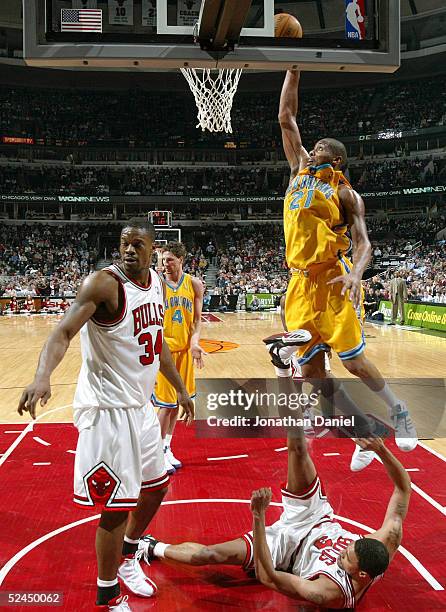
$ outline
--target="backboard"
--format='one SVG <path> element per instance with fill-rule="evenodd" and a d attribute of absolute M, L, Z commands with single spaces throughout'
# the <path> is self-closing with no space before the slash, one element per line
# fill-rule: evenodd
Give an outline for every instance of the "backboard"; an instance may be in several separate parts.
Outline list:
<path fill-rule="evenodd" d="M 164 245 L 172 241 L 177 242 L 181 242 L 181 228 L 156 228 L 155 235 L 155 244 L 158 246 Z"/>
<path fill-rule="evenodd" d="M 396 0 L 296 0 L 292 2 L 280 0 L 252 0 L 239 40 L 233 51 L 214 57 L 194 43 L 194 32 L 200 16 L 201 0 L 23 0 L 24 26 L 24 58 L 29 65 L 38 66 L 98 68 L 145 70 L 162 69 L 168 70 L 182 67 L 239 68 L 258 70 L 283 70 L 297 66 L 304 70 L 328 70 L 394 72 L 400 65 L 400 3 Z M 274 15 L 282 12 L 291 14 L 298 18 L 305 34 L 302 39 L 278 38 L 274 37 Z"/>

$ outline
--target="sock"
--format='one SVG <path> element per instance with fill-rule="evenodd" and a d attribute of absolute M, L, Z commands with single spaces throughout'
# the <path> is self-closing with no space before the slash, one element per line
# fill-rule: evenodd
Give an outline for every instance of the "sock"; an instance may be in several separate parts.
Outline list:
<path fill-rule="evenodd" d="M 167 443 L 166 438 L 163 438 L 162 441 L 163 449 L 164 451 L 167 447 Z"/>
<path fill-rule="evenodd" d="M 287 377 L 291 377 L 292 373 L 291 367 L 289 367 L 286 369 L 279 368 L 275 366 L 274 365 L 275 372 L 277 377 L 283 377 L 283 378 Z"/>
<path fill-rule="evenodd" d="M 122 553 L 124 557 L 125 556 L 134 555 L 137 551 L 138 550 L 139 540 L 133 540 L 129 538 L 125 535 L 124 538 Z"/>
<path fill-rule="evenodd" d="M 105 605 L 120 594 L 120 586 L 117 578 L 111 581 L 107 581 L 101 580 L 97 577 L 97 590 L 96 605 Z"/>
<path fill-rule="evenodd" d="M 402 402 L 395 396 L 395 395 L 388 385 L 389 384 L 385 383 L 383 388 L 379 391 L 374 391 L 386 404 L 390 408 Z"/>
<path fill-rule="evenodd" d="M 170 448 L 172 438 L 173 434 L 166 434 L 165 441 L 166 446 Z"/>
<path fill-rule="evenodd" d="M 154 556 L 158 557 L 159 558 L 164 558 L 165 551 L 166 549 L 169 545 L 161 542 L 158 542 L 155 546 L 153 552 Z"/>
<path fill-rule="evenodd" d="M 336 391 L 330 396 L 325 395 L 323 388 L 322 393 L 328 402 L 332 402 L 334 408 L 337 408 L 344 416 L 354 417 L 355 424 L 351 434 L 357 437 L 368 437 L 371 432 L 370 421 L 366 416 L 354 402 L 346 391 L 341 383 Z"/>

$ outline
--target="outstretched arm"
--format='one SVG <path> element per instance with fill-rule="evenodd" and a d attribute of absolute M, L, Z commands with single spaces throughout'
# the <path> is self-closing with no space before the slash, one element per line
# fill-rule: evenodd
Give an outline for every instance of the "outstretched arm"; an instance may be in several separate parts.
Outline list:
<path fill-rule="evenodd" d="M 308 153 L 305 149 L 302 144 L 300 132 L 297 124 L 296 117 L 298 109 L 298 89 L 300 78 L 300 71 L 296 70 L 287 71 L 281 94 L 278 119 L 281 127 L 284 151 L 290 166 L 292 176 L 305 167 L 309 159 Z"/>
<path fill-rule="evenodd" d="M 380 540 L 385 544 L 388 549 L 391 556 L 395 553 L 402 539 L 402 528 L 403 522 L 407 514 L 411 492 L 411 483 L 409 475 L 402 465 L 385 445 L 380 438 L 357 439 L 358 444 L 364 449 L 369 450 L 373 450 L 381 460 L 389 477 L 394 485 L 394 490 L 388 504 L 386 514 L 381 528 L 376 532 L 370 536 Z"/>
<path fill-rule="evenodd" d="M 116 308 L 118 299 L 117 281 L 105 272 L 101 271 L 88 276 L 83 282 L 74 302 L 54 331 L 50 335 L 40 354 L 38 365 L 33 383 L 27 386 L 22 395 L 17 409 L 20 415 L 28 411 L 33 419 L 36 418 L 36 406 L 39 399 L 41 407 L 45 405 L 51 396 L 50 378 L 52 373 L 62 360 L 69 346 L 72 339 L 95 312 L 100 304 L 116 301 Z"/>
<path fill-rule="evenodd" d="M 305 600 L 320 605 L 335 607 L 339 600 L 343 600 L 339 589 L 336 585 L 323 583 L 319 580 L 309 581 L 289 573 L 281 571 L 277 571 L 274 567 L 269 549 L 267 544 L 265 528 L 265 511 L 271 500 L 271 489 L 264 488 L 253 492 L 251 500 L 251 509 L 253 517 L 254 562 L 257 579 L 266 586 L 292 598 Z"/>

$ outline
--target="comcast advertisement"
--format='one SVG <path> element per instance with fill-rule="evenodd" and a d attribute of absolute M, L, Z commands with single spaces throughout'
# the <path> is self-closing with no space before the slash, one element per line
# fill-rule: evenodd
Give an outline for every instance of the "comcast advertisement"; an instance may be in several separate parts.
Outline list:
<path fill-rule="evenodd" d="M 246 296 L 246 309 L 253 311 L 259 311 L 274 308 L 277 294 L 271 294 L 265 293 L 253 294 L 248 293 Z"/>
<path fill-rule="evenodd" d="M 446 331 L 446 306 L 436 306 L 420 303 L 407 303 L 404 305 L 405 321 L 407 325 L 429 329 L 433 329 L 442 331 Z M 384 315 L 384 320 L 387 322 L 391 321 L 392 305 L 390 301 L 380 301 L 379 311 Z"/>

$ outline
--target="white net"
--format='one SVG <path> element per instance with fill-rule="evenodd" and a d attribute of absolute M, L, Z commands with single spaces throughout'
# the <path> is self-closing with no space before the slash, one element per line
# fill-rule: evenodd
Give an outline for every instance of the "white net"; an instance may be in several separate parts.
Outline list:
<path fill-rule="evenodd" d="M 212 74 L 210 69 L 181 68 L 181 72 L 186 79 L 194 96 L 198 112 L 197 118 L 199 122 L 196 127 L 213 132 L 221 132 L 232 133 L 231 116 L 231 111 L 234 97 L 242 71 L 242 69 L 220 69 L 216 74 Z"/>

